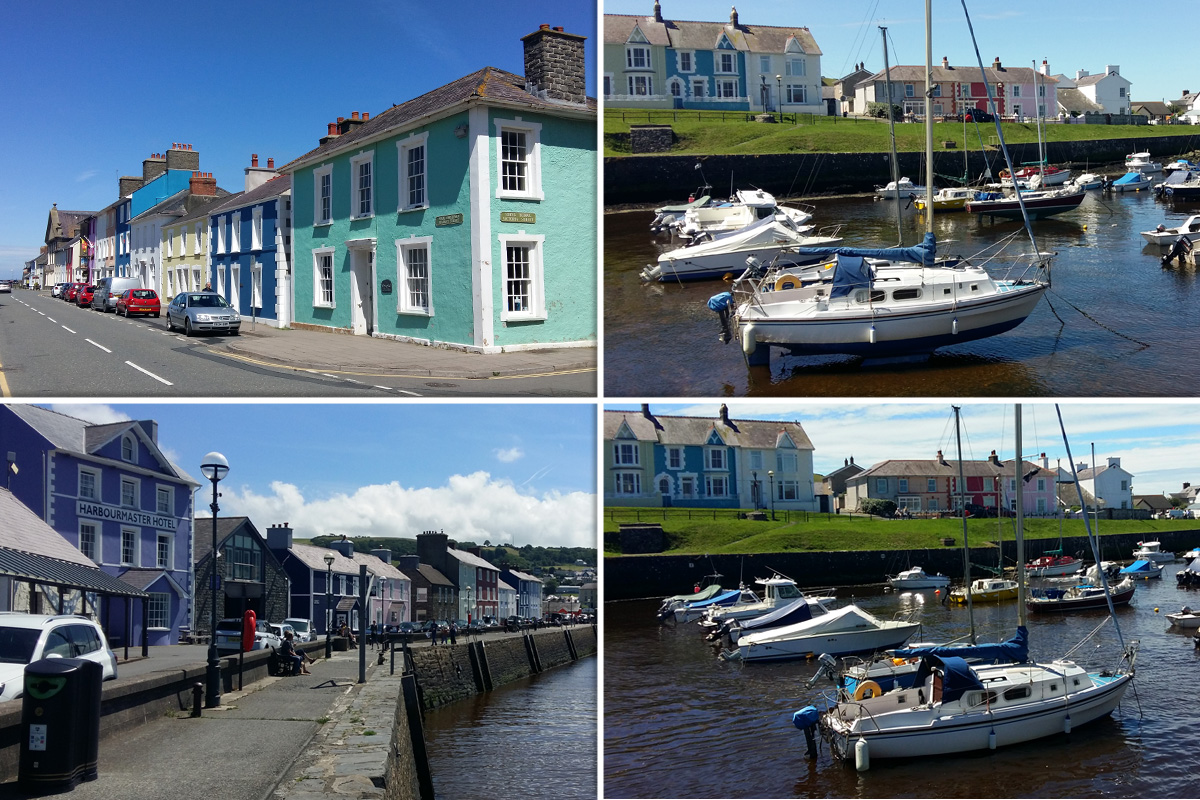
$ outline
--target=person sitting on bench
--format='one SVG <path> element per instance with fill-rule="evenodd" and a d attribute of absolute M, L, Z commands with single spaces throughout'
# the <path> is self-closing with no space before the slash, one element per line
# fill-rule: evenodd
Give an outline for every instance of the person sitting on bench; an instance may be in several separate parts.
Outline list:
<path fill-rule="evenodd" d="M 312 674 L 304 665 L 308 655 L 298 653 L 295 647 L 293 633 L 290 631 L 286 631 L 284 641 L 281 646 L 280 650 L 280 654 L 286 663 L 290 664 L 289 674 Z"/>

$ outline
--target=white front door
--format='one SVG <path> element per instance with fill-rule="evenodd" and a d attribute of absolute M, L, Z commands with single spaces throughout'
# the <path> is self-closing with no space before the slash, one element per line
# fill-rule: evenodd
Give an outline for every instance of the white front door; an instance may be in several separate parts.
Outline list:
<path fill-rule="evenodd" d="M 231 268 L 229 300 L 232 307 L 240 312 L 240 265 L 235 264 Z"/>
<path fill-rule="evenodd" d="M 356 335 L 370 335 L 374 328 L 373 295 L 373 272 L 374 254 L 373 250 L 356 248 L 350 251 L 352 264 L 351 297 L 352 331 Z"/>

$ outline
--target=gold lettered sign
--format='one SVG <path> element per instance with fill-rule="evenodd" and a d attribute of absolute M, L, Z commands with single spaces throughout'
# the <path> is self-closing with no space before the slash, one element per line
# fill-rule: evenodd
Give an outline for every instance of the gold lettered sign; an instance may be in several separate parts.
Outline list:
<path fill-rule="evenodd" d="M 443 227 L 462 224 L 463 222 L 463 214 L 459 213 L 457 214 L 438 216 L 435 219 L 435 223 L 436 227 Z"/>
<path fill-rule="evenodd" d="M 531 212 L 500 212 L 500 222 L 519 223 L 536 223 L 536 214 Z"/>

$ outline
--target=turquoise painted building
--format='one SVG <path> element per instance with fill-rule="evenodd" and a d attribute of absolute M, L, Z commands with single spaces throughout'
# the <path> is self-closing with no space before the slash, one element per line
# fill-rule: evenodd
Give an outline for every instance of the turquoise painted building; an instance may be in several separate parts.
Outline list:
<path fill-rule="evenodd" d="M 596 102 L 585 94 L 583 37 L 545 26 L 524 38 L 525 76 L 487 67 L 372 117 L 356 112 L 331 124 L 317 148 L 280 169 L 292 177 L 294 325 L 487 352 L 554 346 L 595 346 L 597 331 L 597 201 Z"/>

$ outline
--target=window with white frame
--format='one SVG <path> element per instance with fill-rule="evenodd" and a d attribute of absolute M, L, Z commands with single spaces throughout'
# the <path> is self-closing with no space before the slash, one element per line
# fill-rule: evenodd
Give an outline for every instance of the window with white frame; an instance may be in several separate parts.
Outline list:
<path fill-rule="evenodd" d="M 252 212 L 251 239 L 251 250 L 261 250 L 263 246 L 263 211 L 261 207 L 255 207 Z"/>
<path fill-rule="evenodd" d="M 1021 86 L 1018 84 L 1014 84 L 1012 87 L 1012 95 L 1014 98 L 1021 97 Z"/>
<path fill-rule="evenodd" d="M 706 489 L 706 493 L 709 497 L 720 498 L 728 497 L 728 478 L 725 476 L 706 476 L 705 481 Z"/>
<path fill-rule="evenodd" d="M 684 83 L 676 77 L 674 77 L 668 81 L 669 87 L 669 92 L 672 97 L 681 98 L 683 97 L 684 89 Z"/>
<path fill-rule="evenodd" d="M 787 102 L 791 104 L 807 104 L 807 86 L 794 84 L 786 84 Z"/>
<path fill-rule="evenodd" d="M 1036 88 L 1038 88 L 1038 96 L 1040 97 L 1044 97 L 1045 95 L 1045 87 L 1044 85 L 1040 85 Z"/>
<path fill-rule="evenodd" d="M 79 549 L 84 556 L 94 561 L 98 561 L 98 527 L 95 523 L 87 522 L 81 522 L 79 529 Z"/>
<path fill-rule="evenodd" d="M 373 150 L 356 156 L 350 160 L 352 180 L 351 213 L 351 219 L 367 218 L 373 215 Z"/>
<path fill-rule="evenodd" d="M 123 507 L 138 507 L 138 481 L 130 478 L 121 478 L 121 498 L 120 502 Z"/>
<path fill-rule="evenodd" d="M 173 491 L 171 487 L 166 487 L 160 486 L 156 488 L 156 512 L 160 514 L 173 514 Z"/>
<path fill-rule="evenodd" d="M 685 499 L 694 499 L 696 490 L 695 476 L 681 476 L 680 481 L 680 496 Z"/>
<path fill-rule="evenodd" d="M 397 257 L 397 313 L 433 316 L 431 284 L 431 259 L 432 237 L 426 236 L 396 241 Z"/>
<path fill-rule="evenodd" d="M 333 248 L 321 248 L 313 251 L 313 303 L 314 307 L 335 308 L 334 272 L 333 261 L 335 252 Z"/>
<path fill-rule="evenodd" d="M 682 468 L 683 464 L 683 451 L 681 447 L 669 447 L 667 450 L 667 465 L 669 469 L 677 470 Z"/>
<path fill-rule="evenodd" d="M 933 492 L 937 491 L 936 479 L 930 477 L 927 481 L 927 492 Z"/>
<path fill-rule="evenodd" d="M 714 62 L 714 69 L 716 73 L 733 74 L 737 72 L 736 54 L 731 52 L 716 52 Z"/>
<path fill-rule="evenodd" d="M 898 478 L 898 487 L 897 492 L 904 493 L 909 491 L 909 485 L 908 479 L 904 478 Z"/>
<path fill-rule="evenodd" d="M 180 257 L 186 255 L 187 250 L 188 230 L 186 226 L 180 228 Z"/>
<path fill-rule="evenodd" d="M 776 480 L 776 499 L 780 501 L 795 501 L 799 499 L 799 482 L 795 480 Z"/>
<path fill-rule="evenodd" d="M 904 85 L 904 96 L 908 98 L 913 98 L 915 95 L 915 88 L 914 84 L 908 83 Z"/>
<path fill-rule="evenodd" d="M 137 529 L 122 528 L 121 533 L 121 564 L 133 565 L 136 563 Z"/>
<path fill-rule="evenodd" d="M 314 170 L 314 225 L 326 225 L 332 223 L 332 165 L 327 165 Z"/>
<path fill-rule="evenodd" d="M 728 466 L 725 448 L 718 447 L 716 448 L 705 448 L 705 468 L 708 470 L 727 470 Z"/>
<path fill-rule="evenodd" d="M 215 249 L 217 254 L 222 254 L 226 252 L 226 233 L 227 217 L 218 217 L 215 219 L 216 229 L 216 245 Z"/>
<path fill-rule="evenodd" d="M 636 442 L 615 442 L 613 448 L 614 464 L 621 466 L 635 466 L 640 465 L 640 448 Z"/>
<path fill-rule="evenodd" d="M 631 96 L 640 96 L 647 97 L 653 95 L 652 82 L 652 77 L 649 75 L 628 75 L 628 94 Z"/>
<path fill-rule="evenodd" d="M 1038 478 L 1036 485 L 1037 491 L 1041 492 L 1045 491 L 1046 485 L 1046 478 Z"/>
<path fill-rule="evenodd" d="M 202 269 L 199 267 L 194 267 L 192 271 L 192 288 L 198 292 L 202 287 L 201 280 Z"/>
<path fill-rule="evenodd" d="M 906 510 L 920 512 L 922 503 L 920 496 L 901 496 L 897 498 L 897 508 L 908 509 Z"/>
<path fill-rule="evenodd" d="M 121 448 L 121 456 L 124 461 L 133 462 L 136 456 L 136 445 L 133 435 L 126 434 L 122 439 Z"/>
<path fill-rule="evenodd" d="M 771 57 L 768 55 L 760 55 L 759 58 L 760 63 L 759 66 L 759 73 L 768 74 L 771 72 Z"/>
<path fill-rule="evenodd" d="M 413 135 L 397 143 L 399 158 L 399 211 L 427 208 L 429 204 L 427 194 L 427 145 L 428 131 L 417 135 Z"/>
<path fill-rule="evenodd" d="M 501 320 L 535 320 L 546 319 L 542 254 L 544 235 L 530 236 L 521 231 L 514 235 L 498 235 L 504 271 L 503 307 L 501 313 Z"/>
<path fill-rule="evenodd" d="M 738 83 L 737 79 L 729 78 L 720 78 L 716 80 L 716 96 L 723 99 L 730 99 L 738 97 Z"/>
<path fill-rule="evenodd" d="M 881 493 L 886 493 L 888 488 L 888 482 L 886 478 L 876 478 L 876 492 Z"/>
<path fill-rule="evenodd" d="M 619 495 L 641 495 L 641 490 L 640 482 L 641 478 L 640 473 L 634 472 L 618 472 L 614 474 L 614 483 L 615 493 Z"/>
<path fill-rule="evenodd" d="M 678 60 L 679 72 L 686 73 L 692 73 L 695 68 L 694 51 L 679 51 L 678 56 Z"/>
<path fill-rule="evenodd" d="M 626 50 L 626 61 L 628 69 L 651 69 L 651 50 L 649 46 L 643 45 L 627 45 Z"/>
<path fill-rule="evenodd" d="M 764 458 L 763 457 L 763 452 L 759 450 L 749 451 L 749 467 L 753 470 L 759 470 L 763 469 Z"/>
<path fill-rule="evenodd" d="M 540 142 L 541 124 L 524 121 L 519 117 L 509 120 L 495 120 L 499 169 L 497 198 L 533 199 L 538 200 L 543 199 L 540 169 Z"/>
<path fill-rule="evenodd" d="M 193 255 L 197 255 L 201 252 L 202 232 L 202 223 L 197 222 L 195 228 L 195 234 L 193 238 Z"/>
<path fill-rule="evenodd" d="M 100 480 L 98 472 L 90 469 L 80 468 L 79 473 L 79 487 L 78 494 L 79 498 L 83 499 L 100 500 Z"/>
<path fill-rule="evenodd" d="M 169 614 L 171 594 L 166 593 L 149 593 L 147 601 L 147 620 L 150 628 L 170 628 Z"/>
<path fill-rule="evenodd" d="M 798 457 L 797 453 L 788 451 L 777 451 L 776 456 L 776 471 L 783 473 L 794 473 L 798 471 Z"/>
<path fill-rule="evenodd" d="M 156 567 L 163 569 L 172 569 L 172 564 L 171 551 L 172 537 L 167 534 L 157 534 L 156 561 Z"/>
<path fill-rule="evenodd" d="M 224 296 L 225 292 L 225 264 L 216 264 L 214 267 L 216 275 L 216 284 L 215 289 L 217 293 Z"/>
<path fill-rule="evenodd" d="M 166 236 L 166 258 L 174 258 L 174 249 L 172 231 L 168 228 Z"/>
<path fill-rule="evenodd" d="M 256 260 L 251 266 L 252 292 L 252 298 L 251 303 L 252 307 L 259 309 L 263 309 L 262 296 L 262 263 Z"/>
<path fill-rule="evenodd" d="M 1039 514 L 1046 514 L 1046 499 L 1042 497 L 1036 498 L 1036 512 Z"/>
<path fill-rule="evenodd" d="M 692 96 L 696 99 L 701 99 L 707 96 L 707 83 L 705 79 L 701 78 L 697 78 L 692 80 Z"/>

